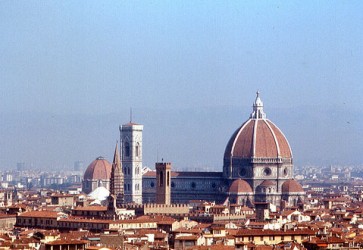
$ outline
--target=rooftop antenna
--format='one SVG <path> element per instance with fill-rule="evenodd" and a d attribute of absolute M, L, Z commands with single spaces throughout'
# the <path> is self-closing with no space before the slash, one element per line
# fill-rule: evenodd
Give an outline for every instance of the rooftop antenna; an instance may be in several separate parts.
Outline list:
<path fill-rule="evenodd" d="M 132 123 L 132 108 L 130 106 L 130 123 Z"/>

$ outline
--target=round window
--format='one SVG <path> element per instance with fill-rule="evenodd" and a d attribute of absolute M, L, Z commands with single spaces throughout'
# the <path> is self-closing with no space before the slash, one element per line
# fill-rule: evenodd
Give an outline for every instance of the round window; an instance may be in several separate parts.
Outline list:
<path fill-rule="evenodd" d="M 213 189 L 216 188 L 216 184 L 214 183 L 212 183 L 212 187 Z"/>
<path fill-rule="evenodd" d="M 151 182 L 150 185 L 152 188 L 155 186 L 154 182 Z"/>
<path fill-rule="evenodd" d="M 194 182 L 193 183 L 192 181 L 191 186 L 193 189 L 196 187 L 196 183 Z"/>
<path fill-rule="evenodd" d="M 173 182 L 171 182 L 171 187 L 174 188 L 175 187 L 175 183 Z"/>
<path fill-rule="evenodd" d="M 246 176 L 247 172 L 248 171 L 244 168 L 243 167 L 240 171 L 240 173 L 239 173 L 241 177 L 242 177 Z"/>
<path fill-rule="evenodd" d="M 267 176 L 271 175 L 272 172 L 270 168 L 265 168 L 263 171 L 264 175 Z"/>

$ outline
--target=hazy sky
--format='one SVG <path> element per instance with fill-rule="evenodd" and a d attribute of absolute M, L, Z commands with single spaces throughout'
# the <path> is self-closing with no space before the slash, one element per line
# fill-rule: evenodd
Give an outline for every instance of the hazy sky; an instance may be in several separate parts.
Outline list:
<path fill-rule="evenodd" d="M 363 1 L 0 1 L 0 114 L 24 113 L 79 114 L 95 115 L 119 112 L 127 113 L 130 107 L 137 109 L 177 110 L 182 108 L 221 107 L 228 106 L 239 107 L 251 105 L 257 89 L 261 91 L 265 103 L 274 108 L 297 107 L 308 105 L 315 107 L 344 105 L 362 114 L 363 68 Z M 128 117 L 119 117 L 120 123 L 128 121 Z M 7 133 L 3 127 L 2 133 Z"/>

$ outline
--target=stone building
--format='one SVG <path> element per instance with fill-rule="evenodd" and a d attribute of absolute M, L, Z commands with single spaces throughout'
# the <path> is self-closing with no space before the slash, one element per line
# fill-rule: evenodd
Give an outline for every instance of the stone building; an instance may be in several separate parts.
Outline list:
<path fill-rule="evenodd" d="M 253 109 L 249 119 L 240 126 L 232 135 L 225 148 L 222 172 L 189 172 L 171 171 L 171 199 L 172 203 L 184 203 L 189 201 L 198 199 L 222 202 L 228 198 L 230 202 L 241 204 L 253 205 L 254 202 L 266 202 L 279 206 L 283 200 L 288 205 L 295 205 L 304 198 L 304 192 L 300 184 L 293 179 L 293 155 L 289 144 L 286 138 L 280 129 L 266 117 L 262 100 L 258 91 L 257 96 L 253 105 Z M 156 192 L 156 171 L 149 171 L 143 175 L 143 203 L 155 202 Z"/>
<path fill-rule="evenodd" d="M 123 170 L 124 178 L 124 194 L 125 202 L 129 203 L 134 202 L 140 204 L 142 203 L 142 136 L 143 126 L 135 123 L 131 122 L 120 126 L 120 133 L 122 149 L 121 152 L 121 162 Z"/>
<path fill-rule="evenodd" d="M 91 193 L 93 191 L 99 187 L 105 187 L 108 191 L 110 187 L 110 181 L 112 165 L 104 158 L 103 157 L 99 157 L 93 161 L 87 168 L 84 174 L 84 176 L 82 184 L 82 191 L 87 194 Z"/>
<path fill-rule="evenodd" d="M 253 202 L 253 191 L 249 184 L 244 180 L 240 179 L 237 179 L 232 182 L 228 192 L 229 202 L 233 204 L 241 205 L 246 206 L 252 206 Z"/>
<path fill-rule="evenodd" d="M 281 192 L 282 184 L 293 177 L 293 161 L 291 149 L 287 140 L 281 131 L 276 125 L 266 118 L 263 108 L 263 104 L 257 91 L 257 96 L 253 106 L 253 110 L 249 119 L 238 128 L 232 136 L 226 147 L 224 156 L 223 177 L 230 180 L 241 178 L 248 182 L 254 192 L 255 197 L 255 201 L 279 204 L 281 199 Z"/>
<path fill-rule="evenodd" d="M 286 206 L 294 206 L 302 202 L 305 194 L 300 184 L 293 179 L 293 156 L 289 143 L 280 129 L 266 117 L 262 100 L 257 91 L 257 96 L 253 105 L 253 109 L 248 120 L 241 125 L 232 135 L 225 148 L 222 172 L 197 172 L 171 171 L 171 165 L 163 162 L 156 165 L 157 171 L 150 171 L 142 174 L 142 136 L 143 126 L 135 123 L 130 123 L 120 126 L 121 151 L 121 167 L 114 158 L 114 167 L 122 168 L 124 185 L 124 189 L 118 193 L 124 192 L 124 203 L 160 203 L 164 204 L 175 203 L 186 203 L 192 200 L 205 200 L 220 203 L 227 201 L 235 204 L 251 206 L 256 203 L 268 203 L 279 206 L 283 203 Z M 83 188 L 84 192 L 88 193 L 103 184 L 110 191 L 111 164 L 102 158 L 97 158 L 87 169 L 84 177 Z M 113 189 L 121 183 L 121 175 L 113 175 L 111 181 Z M 165 184 L 169 184 L 167 190 Z M 118 153 L 116 148 L 115 157 Z"/>
<path fill-rule="evenodd" d="M 171 202 L 171 163 L 156 163 L 156 203 L 169 205 Z"/>

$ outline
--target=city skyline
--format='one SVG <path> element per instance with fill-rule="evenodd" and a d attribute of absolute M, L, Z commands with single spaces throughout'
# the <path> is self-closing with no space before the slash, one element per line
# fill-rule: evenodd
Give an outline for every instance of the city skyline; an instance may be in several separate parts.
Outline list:
<path fill-rule="evenodd" d="M 363 45 L 361 2 L 265 2 L 186 2 L 180 3 L 122 2 L 112 1 L 101 3 L 97 1 L 77 2 L 23 2 L 5 1 L 0 4 L 0 33 L 1 37 L 0 80 L 3 92 L 0 101 L 1 133 L 0 168 L 15 168 L 16 162 L 34 163 L 37 167 L 66 166 L 72 167 L 73 161 L 82 160 L 85 166 L 101 154 L 111 161 L 114 143 L 118 138 L 118 125 L 128 122 L 130 106 L 134 111 L 134 121 L 145 125 L 144 164 L 152 167 L 158 156 L 172 162 L 179 168 L 197 169 L 206 167 L 216 171 L 221 171 L 224 148 L 233 132 L 249 117 L 256 90 L 260 90 L 268 118 L 281 127 L 290 143 L 297 164 L 359 164 L 363 162 L 360 154 L 363 138 L 361 122 L 363 109 L 359 104 L 362 98 Z"/>

